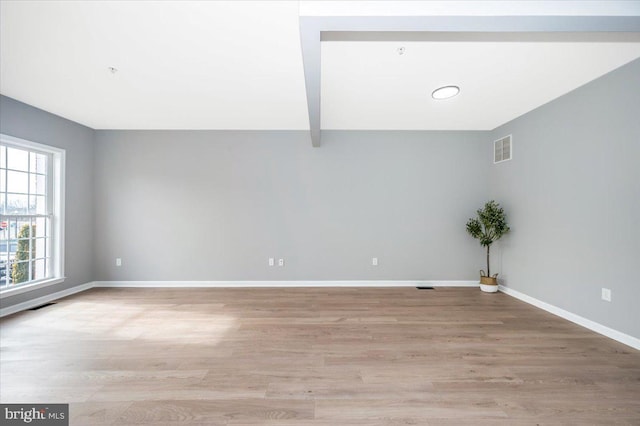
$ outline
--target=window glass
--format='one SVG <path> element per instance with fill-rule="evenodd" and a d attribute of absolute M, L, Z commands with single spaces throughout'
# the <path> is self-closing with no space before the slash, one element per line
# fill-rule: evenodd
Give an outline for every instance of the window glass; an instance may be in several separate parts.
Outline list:
<path fill-rule="evenodd" d="M 55 237 L 52 233 L 52 222 L 56 209 L 48 203 L 49 193 L 60 181 L 56 181 L 51 173 L 55 153 L 44 153 L 41 145 L 36 149 L 4 143 L 5 136 L 2 134 L 3 142 L 0 147 L 0 292 L 18 286 L 52 278 L 56 262 L 61 263 L 61 259 L 56 257 L 54 248 Z M 62 211 L 59 205 L 56 211 Z"/>

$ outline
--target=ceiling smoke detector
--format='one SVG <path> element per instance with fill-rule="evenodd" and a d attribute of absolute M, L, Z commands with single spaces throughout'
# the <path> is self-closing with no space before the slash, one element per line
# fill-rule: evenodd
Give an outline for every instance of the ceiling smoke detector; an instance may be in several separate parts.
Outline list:
<path fill-rule="evenodd" d="M 114 74 L 118 72 L 118 69 L 114 67 L 110 66 L 108 67 L 107 67 L 111 74 Z"/>
<path fill-rule="evenodd" d="M 452 85 L 444 86 L 437 89 L 432 92 L 432 98 L 438 100 L 448 99 L 453 97 L 459 94 L 460 90 L 459 86 Z"/>

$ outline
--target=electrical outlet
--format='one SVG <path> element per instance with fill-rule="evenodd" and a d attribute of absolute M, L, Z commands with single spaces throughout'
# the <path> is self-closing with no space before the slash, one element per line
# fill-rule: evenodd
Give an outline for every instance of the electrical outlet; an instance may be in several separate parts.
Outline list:
<path fill-rule="evenodd" d="M 373 257 L 372 260 L 372 266 L 378 266 L 378 259 L 377 257 Z"/>
<path fill-rule="evenodd" d="M 116 266 L 120 267 L 121 265 L 122 267 L 122 259 L 120 258 L 116 258 L 115 262 Z"/>
<path fill-rule="evenodd" d="M 269 258 L 268 261 L 268 265 L 270 266 L 274 266 L 275 264 L 275 259 L 273 258 Z"/>
<path fill-rule="evenodd" d="M 278 266 L 282 266 L 280 267 L 284 266 L 284 259 L 282 258 L 278 260 Z"/>
<path fill-rule="evenodd" d="M 611 302 L 611 297 L 612 297 L 611 293 L 611 289 L 603 288 L 602 289 L 601 298 L 606 301 Z"/>

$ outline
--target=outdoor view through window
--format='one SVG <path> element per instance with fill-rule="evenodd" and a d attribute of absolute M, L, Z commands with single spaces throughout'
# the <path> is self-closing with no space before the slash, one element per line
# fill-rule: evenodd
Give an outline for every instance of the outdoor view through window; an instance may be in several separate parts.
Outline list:
<path fill-rule="evenodd" d="M 13 287 L 52 277 L 51 254 L 51 227 L 52 213 L 50 195 L 52 154 L 21 147 L 15 147 L 2 144 L 0 150 L 0 290 L 5 290 Z"/>

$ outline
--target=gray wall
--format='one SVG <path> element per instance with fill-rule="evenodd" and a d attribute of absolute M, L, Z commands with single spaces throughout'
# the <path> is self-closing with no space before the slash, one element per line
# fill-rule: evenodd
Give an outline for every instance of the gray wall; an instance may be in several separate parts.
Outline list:
<path fill-rule="evenodd" d="M 311 149 L 307 132 L 136 131 L 95 131 L 2 96 L 0 100 L 0 132 L 67 149 L 66 272 L 69 279 L 62 285 L 1 300 L 4 306 L 94 280 L 282 280 L 417 279 L 448 280 L 476 279 L 476 271 L 483 265 L 482 249 L 464 233 L 464 223 L 487 198 L 495 198 L 506 208 L 513 231 L 494 248 L 493 268 L 501 273 L 502 284 L 536 298 L 639 338 L 640 326 L 635 305 L 640 298 L 640 283 L 634 267 L 640 255 L 640 59 L 490 132 L 325 132 L 320 149 Z M 491 140 L 512 133 L 514 140 L 514 160 L 496 165 L 490 165 Z M 267 257 L 286 258 L 285 268 L 266 266 Z M 611 304 L 600 300 L 601 286 L 614 290 Z M 370 266 L 372 256 L 380 257 L 380 267 Z M 123 257 L 123 267 L 115 267 L 114 257 Z"/>
<path fill-rule="evenodd" d="M 96 280 L 350 280 L 391 279 L 458 280 L 475 279 L 482 264 L 482 249 L 465 234 L 465 222 L 487 196 L 489 164 L 477 160 L 485 155 L 487 132 L 324 132 L 322 148 L 311 148 L 308 132 L 138 131 L 103 131 L 96 131 L 95 171 L 96 241 Z M 267 257 L 286 258 L 285 267 L 267 267 Z M 373 256 L 379 257 L 379 267 L 370 266 Z M 115 257 L 123 258 L 123 266 L 115 267 Z"/>
<path fill-rule="evenodd" d="M 4 96 L 0 96 L 0 132 L 12 136 L 65 149 L 66 154 L 65 254 L 65 274 L 67 278 L 64 283 L 33 291 L 5 298 L 0 301 L 2 307 L 8 306 L 55 292 L 64 290 L 93 280 L 93 220 L 94 216 L 92 199 L 93 181 L 93 145 L 94 130 Z"/>
<path fill-rule="evenodd" d="M 518 291 L 633 336 L 640 338 L 640 323 L 637 304 L 640 299 L 640 274 L 636 269 L 640 260 L 640 60 L 636 60 L 495 130 L 487 146 L 495 139 L 513 133 L 514 154 L 513 160 L 493 166 L 491 170 L 492 195 L 503 204 L 509 214 L 513 232 L 500 244 L 501 252 L 496 252 L 496 268 L 501 270 L 504 284 Z M 612 289 L 612 303 L 601 301 L 601 287 Z"/>

